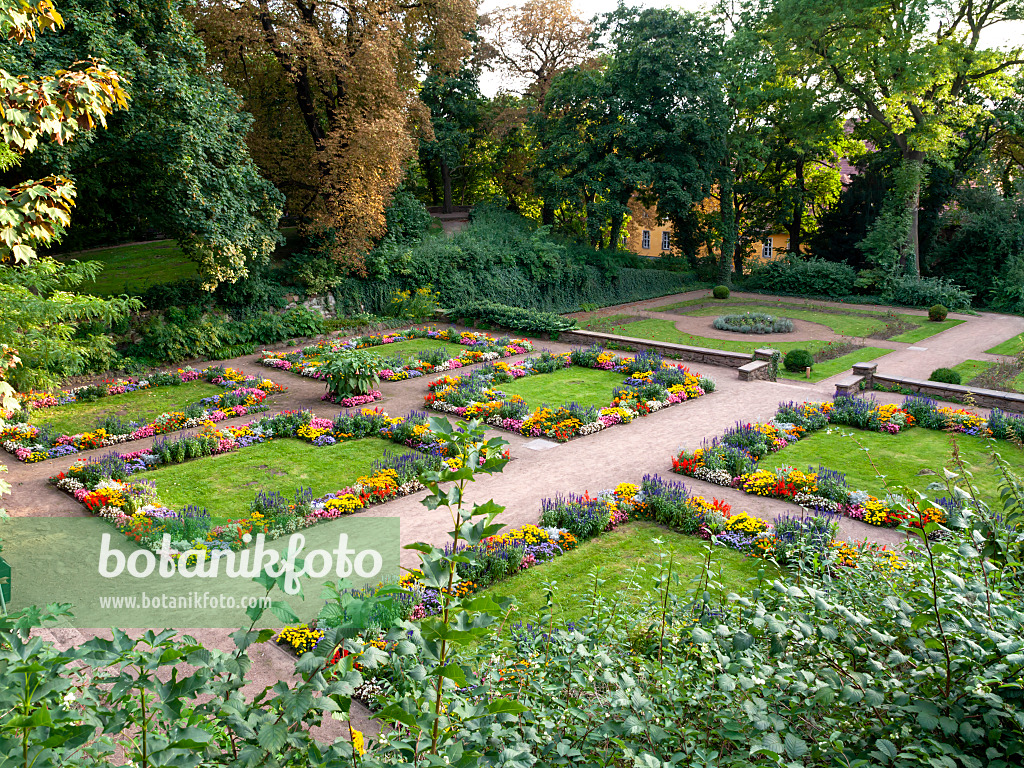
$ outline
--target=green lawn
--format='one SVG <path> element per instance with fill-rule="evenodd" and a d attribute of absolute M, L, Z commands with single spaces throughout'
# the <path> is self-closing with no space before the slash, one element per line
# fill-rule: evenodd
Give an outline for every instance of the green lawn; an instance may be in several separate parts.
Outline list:
<path fill-rule="evenodd" d="M 109 416 L 118 417 L 124 422 L 136 421 L 142 423 L 148 423 L 161 413 L 178 410 L 193 402 L 225 391 L 222 387 L 203 381 L 194 381 L 175 386 L 165 386 L 101 398 L 93 402 L 76 403 L 33 411 L 29 423 L 41 427 L 46 426 L 66 434 L 75 434 L 97 428 Z"/>
<path fill-rule="evenodd" d="M 748 299 L 729 299 L 710 305 L 704 300 L 684 302 L 655 309 L 660 312 L 683 310 L 678 313 L 690 316 L 719 316 L 725 314 L 752 312 L 762 312 L 781 317 L 824 325 L 840 336 L 866 337 L 883 330 L 888 320 L 870 314 L 863 310 L 850 310 L 842 314 L 821 311 L 812 305 L 780 302 L 759 302 Z M 916 324 L 918 328 L 892 338 L 897 341 L 912 343 L 940 332 L 965 321 L 952 319 L 933 324 L 926 317 L 900 313 L 895 316 L 905 322 Z M 779 339 L 784 339 L 785 334 L 778 334 Z"/>
<path fill-rule="evenodd" d="M 370 472 L 374 463 L 388 451 L 403 452 L 394 443 L 378 438 L 364 438 L 322 447 L 314 446 L 296 439 L 277 439 L 237 451 L 161 468 L 145 474 L 143 479 L 155 481 L 159 498 L 169 507 L 179 509 L 193 503 L 207 510 L 216 524 L 245 515 L 258 491 L 275 491 L 290 499 L 300 486 L 311 488 L 315 497 L 342 489 Z"/>
<path fill-rule="evenodd" d="M 612 325 L 610 332 L 618 335 L 708 348 L 750 353 L 758 348 L 767 347 L 778 349 L 784 354 L 793 349 L 799 348 L 814 353 L 829 342 L 818 340 L 799 342 L 782 342 L 785 334 L 751 335 L 754 339 L 749 341 L 703 337 L 679 331 L 670 320 L 646 319 L 614 326 L 615 318 L 626 320 L 629 316 L 621 315 L 602 318 L 604 322 L 611 321 Z M 865 347 L 840 357 L 814 365 L 810 381 L 819 381 L 848 369 L 855 363 L 876 359 L 893 350 L 873 347 Z M 802 374 L 787 373 L 782 369 L 779 374 L 785 378 L 804 379 Z"/>
<path fill-rule="evenodd" d="M 782 378 L 797 379 L 814 382 L 820 381 L 843 372 L 851 368 L 855 363 L 871 361 L 890 353 L 891 349 L 872 347 L 864 347 L 839 357 L 814 364 L 809 380 L 804 374 L 787 372 L 780 364 L 779 376 Z"/>
<path fill-rule="evenodd" d="M 420 358 L 424 353 L 438 349 L 447 349 L 451 357 L 457 357 L 463 350 L 468 348 L 462 345 L 442 340 L 426 338 L 428 339 L 416 339 L 370 347 L 366 350 L 387 358 L 400 357 L 407 363 L 412 360 Z"/>
<path fill-rule="evenodd" d="M 556 407 L 569 402 L 575 402 L 582 406 L 607 407 L 612 400 L 614 387 L 622 385 L 626 377 L 624 373 L 573 366 L 547 374 L 538 374 L 521 378 L 509 383 L 499 385 L 498 389 L 508 394 L 515 394 L 524 398 L 532 411 L 545 405 Z"/>
<path fill-rule="evenodd" d="M 196 264 L 185 255 L 174 240 L 168 239 L 144 243 L 121 245 L 56 255 L 57 261 L 99 261 L 104 265 L 95 282 L 81 286 L 81 292 L 97 295 L 121 294 L 128 291 L 140 292 L 153 285 L 171 282 L 199 275 Z M 299 239 L 294 227 L 281 229 L 286 242 L 276 250 L 273 259 L 295 250 Z"/>
<path fill-rule="evenodd" d="M 970 380 L 995 366 L 995 363 L 986 361 L 972 360 L 966 360 L 954 366 L 953 369 L 960 373 L 962 383 L 967 384 Z"/>
<path fill-rule="evenodd" d="M 1005 341 L 992 348 L 985 351 L 990 354 L 998 354 L 1002 355 L 1015 356 L 1024 350 L 1024 334 L 1021 334 Z"/>
<path fill-rule="evenodd" d="M 943 492 L 933 493 L 925 490 L 932 481 L 942 481 L 942 468 L 950 463 L 950 435 L 941 431 L 913 428 L 895 435 L 857 430 L 846 427 L 834 427 L 817 432 L 777 453 L 767 455 L 760 463 L 761 468 L 772 469 L 786 464 L 804 470 L 811 466 L 816 470 L 819 465 L 844 472 L 851 489 L 865 490 L 881 498 L 885 493 L 883 482 L 872 467 L 872 462 L 890 485 L 901 485 L 935 496 L 949 495 Z M 967 435 L 955 435 L 961 456 L 974 475 L 974 483 L 990 499 L 997 498 L 999 478 L 991 462 L 991 448 L 988 440 Z M 1003 458 L 1019 471 L 1024 469 L 1024 451 L 1009 442 L 1000 441 L 997 448 Z M 936 474 L 919 475 L 924 470 L 930 470 Z"/>
<path fill-rule="evenodd" d="M 673 571 L 680 580 L 672 589 L 678 594 L 695 585 L 701 576 L 707 543 L 699 538 L 676 533 L 653 523 L 633 522 L 582 544 L 575 550 L 492 586 L 481 592 L 497 599 L 512 597 L 519 606 L 514 620 L 526 622 L 546 612 L 545 582 L 557 582 L 556 617 L 564 621 L 575 621 L 589 612 L 587 605 L 596 589 L 611 603 L 623 608 L 635 607 L 651 594 L 660 552 L 673 557 Z M 779 577 L 778 569 L 766 562 L 723 547 L 714 547 L 713 555 L 723 592 L 741 592 L 749 588 L 751 579 L 757 579 L 759 569 L 764 568 L 768 579 Z M 605 580 L 597 586 L 594 578 Z"/>

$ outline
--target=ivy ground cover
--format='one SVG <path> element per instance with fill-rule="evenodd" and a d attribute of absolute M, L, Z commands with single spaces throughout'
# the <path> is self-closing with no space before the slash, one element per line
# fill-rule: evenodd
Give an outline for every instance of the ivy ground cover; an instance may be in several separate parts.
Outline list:
<path fill-rule="evenodd" d="M 155 441 L 152 448 L 130 453 L 112 453 L 100 459 L 80 460 L 48 481 L 79 500 L 91 513 L 107 520 L 130 538 L 155 551 L 166 532 L 179 552 L 193 548 L 216 549 L 241 549 L 243 535 L 263 533 L 271 539 L 422 489 L 416 478 L 422 472 L 459 461 L 458 457 L 447 457 L 422 412 L 414 412 L 405 417 L 391 417 L 380 409 L 365 408 L 355 413 L 341 413 L 335 419 L 315 418 L 308 412 L 287 412 L 261 418 L 238 427 L 224 427 L 208 421 L 198 433 Z M 327 463 L 340 457 L 330 452 L 331 446 L 372 437 L 412 449 L 417 453 L 394 453 L 383 456 L 350 484 L 317 497 L 302 477 L 289 494 L 248 487 L 249 502 L 241 505 L 244 515 L 218 524 L 208 510 L 192 502 L 175 510 L 161 496 L 158 468 L 187 463 L 197 482 L 216 467 L 207 463 L 207 458 L 238 452 L 251 469 L 264 469 L 248 460 L 249 452 L 260 462 L 261 450 L 301 441 L 307 449 L 326 450 Z M 263 478 L 254 472 L 255 477 L 231 476 L 224 481 L 240 486 Z M 367 460 L 381 445 L 375 441 L 362 458 Z M 170 492 L 187 498 L 180 486 Z M 338 485 L 349 472 L 338 472 Z M 359 462 L 357 457 L 348 470 L 354 470 Z M 228 465 L 225 472 L 240 468 Z"/>
<path fill-rule="evenodd" d="M 498 362 L 484 366 L 463 377 L 446 376 L 430 383 L 425 403 L 433 409 L 471 419 L 483 419 L 489 425 L 527 436 L 551 438 L 561 442 L 580 436 L 587 435 L 713 391 L 715 382 L 690 371 L 686 366 L 666 361 L 653 352 L 621 359 L 597 346 L 558 354 L 547 352 L 513 364 Z M 516 393 L 517 385 L 529 398 Z M 539 385 L 533 386 L 534 377 Z"/>
<path fill-rule="evenodd" d="M 966 409 L 940 406 L 928 398 L 910 397 L 900 406 L 856 398 L 837 397 L 832 403 L 783 403 L 770 423 L 740 423 L 710 444 L 692 451 L 684 450 L 671 461 L 675 472 L 720 485 L 735 487 L 752 494 L 783 499 L 814 509 L 843 514 L 873 525 L 888 527 L 925 522 L 945 522 L 949 514 L 960 509 L 962 503 L 953 496 L 942 496 L 932 501 L 911 501 L 912 491 L 924 489 L 929 482 L 915 473 L 946 463 L 942 455 L 950 450 L 947 436 L 937 432 L 960 433 L 967 467 L 983 465 L 986 447 L 981 438 L 1006 440 L 1024 432 L 1024 419 L 995 411 L 987 418 Z M 849 438 L 840 438 L 839 427 L 853 427 L 876 447 L 886 446 L 878 461 L 879 471 L 890 476 L 888 488 L 879 479 L 858 446 Z M 823 441 L 795 454 L 787 448 L 823 430 L 822 439 L 833 436 L 842 441 L 823 452 Z M 1004 444 L 1020 466 L 1020 449 L 1010 442 Z M 915 440 L 923 430 L 936 430 L 930 436 Z M 769 461 L 765 458 L 785 449 L 783 454 Z M 899 436 L 899 440 L 886 444 L 885 439 Z M 806 472 L 793 465 L 810 466 Z"/>
<path fill-rule="evenodd" d="M 288 371 L 317 379 L 325 378 L 320 369 L 328 356 L 334 353 L 352 350 L 372 348 L 385 357 L 386 367 L 378 373 L 383 381 L 397 381 L 460 368 L 467 365 L 494 360 L 533 351 L 533 344 L 528 339 L 496 338 L 484 333 L 425 327 L 395 332 L 357 337 L 343 341 L 329 340 L 288 352 L 262 352 L 261 365 Z"/>
<path fill-rule="evenodd" d="M 198 426 L 208 421 L 214 422 L 268 410 L 267 397 L 288 389 L 269 380 L 248 375 L 236 369 L 213 366 L 200 371 L 188 368 L 170 372 L 155 372 L 143 378 L 127 378 L 55 392 L 31 392 L 21 395 L 22 410 L 8 415 L 11 421 L 0 420 L 0 445 L 22 461 L 33 463 Z"/>

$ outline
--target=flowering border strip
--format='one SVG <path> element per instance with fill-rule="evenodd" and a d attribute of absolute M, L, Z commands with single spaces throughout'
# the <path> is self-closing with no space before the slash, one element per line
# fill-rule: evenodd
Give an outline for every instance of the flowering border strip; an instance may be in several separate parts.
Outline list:
<path fill-rule="evenodd" d="M 643 353 L 631 358 L 618 359 L 613 353 L 596 346 L 565 353 L 544 352 L 539 356 L 512 364 L 497 362 L 479 369 L 464 377 L 447 376 L 429 383 L 425 404 L 432 409 L 466 418 L 482 418 L 488 425 L 526 436 L 552 438 L 560 442 L 594 433 L 702 395 L 715 388 L 712 380 L 691 372 L 685 365 L 664 360 L 656 353 Z M 622 387 L 614 388 L 609 406 L 602 408 L 585 408 L 573 402 L 563 404 L 555 409 L 543 408 L 530 412 L 525 401 L 519 395 L 507 395 L 500 390 L 500 384 L 527 376 L 548 374 L 574 366 L 627 373 Z"/>
<path fill-rule="evenodd" d="M 899 406 L 855 398 L 837 397 L 831 402 L 781 403 L 773 422 L 739 424 L 708 445 L 692 451 L 682 450 L 672 461 L 673 471 L 719 485 L 735 487 L 749 494 L 780 499 L 845 515 L 875 526 L 893 528 L 902 525 L 920 526 L 920 517 L 899 508 L 899 503 L 890 497 L 880 499 L 866 491 L 848 489 L 844 473 L 822 467 L 816 472 L 804 472 L 795 468 L 757 469 L 756 464 L 765 455 L 779 451 L 809 434 L 833 424 L 893 434 L 914 426 L 1005 439 L 1013 434 L 1024 434 L 1024 419 L 996 411 L 987 419 L 971 411 L 940 406 L 930 398 L 910 397 Z M 943 499 L 931 504 L 920 504 L 915 507 L 926 522 L 943 522 L 956 503 Z"/>
<path fill-rule="evenodd" d="M 158 372 L 148 379 L 127 379 L 105 382 L 107 392 L 99 397 L 115 397 L 123 394 L 166 386 L 179 386 L 202 379 L 210 383 L 224 387 L 227 391 L 184 404 L 184 410 L 161 413 L 150 423 L 128 422 L 129 432 L 114 435 L 101 427 L 87 432 L 51 437 L 46 429 L 27 423 L 0 423 L 0 446 L 24 463 L 35 463 L 103 447 L 108 447 L 162 434 L 197 427 L 208 421 L 217 421 L 270 410 L 265 401 L 269 396 L 287 391 L 287 386 L 246 374 L 237 369 L 212 366 L 201 371 L 188 368 L 169 373 Z M 76 402 L 79 394 L 86 390 L 96 390 L 94 385 L 76 388 L 59 393 L 28 393 L 25 400 L 33 409 L 58 407 Z"/>
<path fill-rule="evenodd" d="M 299 374 L 313 379 L 323 379 L 319 367 L 325 354 L 382 346 L 393 343 L 421 339 L 434 339 L 471 347 L 461 351 L 459 357 L 451 357 L 435 362 L 419 359 L 397 369 L 385 369 L 379 372 L 380 379 L 387 381 L 397 381 L 457 369 L 465 366 L 531 352 L 535 348 L 529 339 L 498 339 L 481 332 L 458 331 L 452 328 L 442 330 L 429 326 L 424 328 L 412 328 L 397 332 L 355 337 L 344 341 L 330 340 L 287 352 L 262 352 L 260 362 L 264 366 Z"/>
<path fill-rule="evenodd" d="M 435 440 L 423 412 L 412 412 L 406 417 L 391 417 L 381 409 L 364 408 L 357 414 L 340 414 L 334 419 L 315 417 L 309 412 L 287 411 L 238 426 L 219 427 L 208 421 L 200 433 L 155 443 L 152 448 L 124 454 L 112 453 L 99 460 L 80 460 L 47 481 L 82 503 L 90 513 L 107 519 L 125 535 L 155 551 L 161 535 L 172 525 L 177 530 L 206 512 L 191 508 L 176 512 L 162 505 L 153 481 L 131 479 L 151 469 L 218 454 L 240 450 L 275 439 L 295 438 L 319 447 L 366 437 L 379 437 L 425 454 L 424 462 L 445 461 L 450 465 L 459 459 L 445 457 L 442 445 Z M 276 520 L 256 509 L 246 517 L 215 527 L 200 540 L 188 540 L 199 548 L 242 548 L 242 535 L 263 533 L 272 538 L 412 493 L 424 487 L 414 480 L 414 467 L 402 468 L 401 456 L 393 464 L 358 480 L 356 484 L 315 499 L 298 495 L 291 522 Z"/>

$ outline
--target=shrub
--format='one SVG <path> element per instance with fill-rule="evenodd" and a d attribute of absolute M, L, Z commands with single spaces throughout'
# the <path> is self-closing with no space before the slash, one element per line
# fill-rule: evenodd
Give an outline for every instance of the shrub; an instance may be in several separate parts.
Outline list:
<path fill-rule="evenodd" d="M 957 385 L 961 384 L 961 377 L 958 371 L 950 368 L 937 368 L 931 374 L 928 380 L 932 381 Z"/>
<path fill-rule="evenodd" d="M 806 350 L 800 349 L 794 349 L 786 354 L 784 360 L 784 366 L 788 372 L 801 372 L 809 367 L 813 367 L 814 361 L 812 354 Z"/>
<path fill-rule="evenodd" d="M 772 293 L 835 297 L 852 294 L 856 276 L 855 270 L 849 264 L 813 259 L 794 258 L 782 261 L 772 262 L 755 269 L 747 279 L 743 286 Z"/>
<path fill-rule="evenodd" d="M 352 350 L 333 355 L 322 365 L 321 370 L 326 377 L 326 389 L 336 399 L 358 395 L 366 395 L 379 384 L 379 371 L 385 367 L 385 363 L 380 356 L 367 350 Z"/>
<path fill-rule="evenodd" d="M 972 294 L 959 286 L 943 278 L 933 277 L 904 276 L 891 281 L 882 298 L 891 303 L 904 306 L 927 307 L 937 304 L 941 304 L 953 311 L 969 309 L 971 305 Z"/>
<path fill-rule="evenodd" d="M 456 305 L 447 310 L 448 318 L 454 318 L 489 323 L 513 330 L 536 333 L 556 333 L 570 329 L 576 325 L 576 321 L 553 313 L 515 307 L 488 301 L 476 301 Z"/>
<path fill-rule="evenodd" d="M 720 316 L 714 320 L 713 327 L 720 330 L 725 330 L 743 333 L 751 333 L 764 334 L 793 332 L 793 322 L 785 318 L 779 318 L 763 313 L 749 313 Z"/>
<path fill-rule="evenodd" d="M 929 320 L 935 322 L 940 322 L 945 320 L 948 314 L 948 310 L 943 304 L 937 304 L 929 307 L 928 314 Z"/>
<path fill-rule="evenodd" d="M 730 291 L 728 287 L 724 285 L 718 285 L 714 287 L 712 293 L 714 298 L 721 300 L 728 299 L 730 295 Z"/>
<path fill-rule="evenodd" d="M 388 316 L 418 321 L 422 321 L 432 318 L 436 313 L 438 308 L 437 301 L 437 294 L 433 292 L 431 285 L 412 290 L 395 291 L 392 295 L 386 311 Z"/>

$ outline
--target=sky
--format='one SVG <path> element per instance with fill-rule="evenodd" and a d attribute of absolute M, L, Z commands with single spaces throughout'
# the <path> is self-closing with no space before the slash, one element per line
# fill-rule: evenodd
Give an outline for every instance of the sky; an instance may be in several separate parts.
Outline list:
<path fill-rule="evenodd" d="M 995 31 L 987 29 L 982 38 L 982 45 L 995 47 L 1018 46 L 1024 45 L 1024 22 L 1013 22 L 1000 25 Z M 711 4 L 706 0 L 627 0 L 627 5 L 649 8 L 657 8 L 672 7 L 684 10 L 696 11 Z M 619 0 L 575 0 L 574 5 L 583 17 L 589 19 L 596 15 L 614 10 Z M 481 89 L 485 95 L 492 96 L 502 87 L 510 91 L 506 76 L 496 72 L 485 72 L 481 80 Z M 480 12 L 485 13 L 495 8 L 523 4 L 515 0 L 483 0 Z"/>

